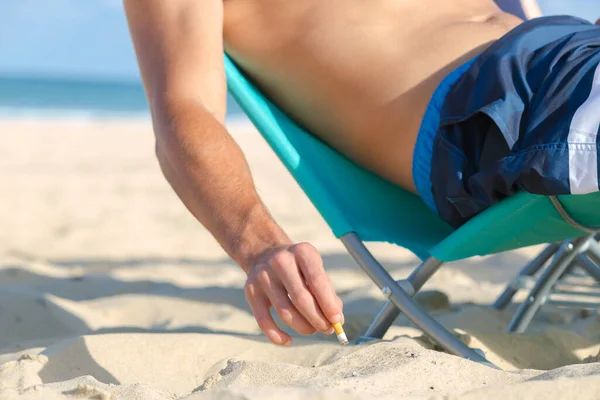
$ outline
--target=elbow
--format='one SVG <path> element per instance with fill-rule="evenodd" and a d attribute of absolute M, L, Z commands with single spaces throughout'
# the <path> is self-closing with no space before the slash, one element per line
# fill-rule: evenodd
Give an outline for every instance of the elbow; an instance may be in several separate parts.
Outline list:
<path fill-rule="evenodd" d="M 151 107 L 152 117 L 155 124 L 163 128 L 168 127 L 181 121 L 204 119 L 208 118 L 215 119 L 222 124 L 224 123 L 226 111 L 226 102 L 224 98 L 222 102 L 206 101 L 200 96 L 192 95 L 188 93 L 179 91 L 172 93 L 166 93 L 152 102 Z"/>

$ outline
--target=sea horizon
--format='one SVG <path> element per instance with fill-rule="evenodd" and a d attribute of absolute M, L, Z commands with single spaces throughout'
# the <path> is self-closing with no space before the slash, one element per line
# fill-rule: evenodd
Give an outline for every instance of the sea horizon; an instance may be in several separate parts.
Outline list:
<path fill-rule="evenodd" d="M 149 118 L 149 110 L 143 86 L 139 81 L 110 79 L 97 79 L 57 77 L 5 75 L 0 75 L 0 119 L 78 119 L 85 120 L 89 119 L 138 118 Z M 228 93 L 227 100 L 227 121 L 238 121 L 244 118 L 244 113 Z"/>

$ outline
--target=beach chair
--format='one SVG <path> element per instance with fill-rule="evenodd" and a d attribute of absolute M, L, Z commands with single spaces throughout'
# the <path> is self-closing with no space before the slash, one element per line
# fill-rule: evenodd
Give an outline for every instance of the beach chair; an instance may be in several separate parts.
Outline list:
<path fill-rule="evenodd" d="M 526 299 L 521 303 L 507 327 L 508 332 L 524 333 L 526 329 L 541 306 L 545 304 L 551 304 L 556 306 L 583 309 L 600 309 L 600 246 L 598 242 L 600 238 L 600 233 L 588 237 L 587 242 L 573 256 L 568 262 L 564 262 L 561 255 L 573 250 L 574 243 L 570 240 L 561 243 L 559 242 L 549 244 L 543 251 L 521 270 L 519 274 L 510 282 L 502 293 L 493 304 L 492 308 L 499 310 L 506 309 L 520 289 L 530 289 Z M 569 300 L 568 297 L 587 297 L 593 301 L 579 300 Z M 577 278 L 589 278 L 593 278 L 593 282 L 586 282 Z M 554 299 L 553 295 L 558 295 L 562 299 Z"/>
<path fill-rule="evenodd" d="M 528 324 L 557 280 L 574 268 L 574 260 L 581 254 L 593 254 L 591 262 L 582 266 L 597 273 L 600 256 L 594 240 L 595 227 L 600 227 L 600 193 L 564 196 L 553 198 L 522 193 L 510 197 L 474 218 L 459 229 L 454 230 L 426 206 L 419 197 L 361 168 L 304 130 L 256 89 L 229 57 L 224 55 L 228 90 L 298 183 L 337 237 L 341 240 L 351 255 L 388 300 L 365 334 L 365 338 L 381 338 L 401 311 L 419 328 L 450 353 L 492 366 L 481 353 L 467 346 L 435 320 L 412 298 L 443 263 L 481 255 L 487 255 L 542 243 L 552 243 L 521 272 L 520 277 L 531 276 L 540 270 L 544 271 L 518 313 L 517 331 Z M 411 251 L 423 261 L 406 279 L 396 282 L 368 250 L 362 242 L 392 242 Z M 497 308 L 505 307 L 519 288 L 511 286 L 496 304 Z M 550 265 L 543 267 L 552 258 Z"/>
<path fill-rule="evenodd" d="M 575 289 L 587 288 L 600 289 L 600 261 L 600 247 L 597 243 L 600 239 L 600 233 L 593 237 L 573 259 L 570 263 L 551 262 L 546 269 L 544 268 L 551 258 L 555 260 L 561 254 L 572 249 L 573 243 L 569 241 L 563 243 L 557 242 L 549 244 L 544 250 L 527 265 L 521 271 L 508 285 L 491 307 L 500 310 L 506 309 L 520 289 L 529 289 L 529 294 L 517 310 L 507 328 L 508 332 L 524 333 L 536 312 L 543 304 L 548 303 L 560 306 L 583 308 L 600 308 L 599 301 L 581 301 L 565 300 L 565 295 L 572 295 L 582 297 L 582 293 L 598 300 L 600 294 L 597 290 L 585 292 L 565 289 L 554 290 L 557 284 Z M 513 14 L 522 19 L 534 18 L 544 16 L 536 0 L 527 1 L 519 0 L 494 0 L 505 11 Z M 580 282 L 572 283 L 568 279 L 582 274 L 586 277 L 593 277 L 596 281 L 591 285 Z M 550 297 L 553 293 L 562 296 L 563 300 L 556 300 Z M 563 218 L 569 218 L 568 214 L 559 209 L 561 205 L 557 203 L 558 211 L 563 213 Z M 584 231 L 586 227 L 581 227 L 580 231 Z M 572 225 L 577 223 L 571 220 Z M 592 230 L 587 229 L 589 234 Z"/>

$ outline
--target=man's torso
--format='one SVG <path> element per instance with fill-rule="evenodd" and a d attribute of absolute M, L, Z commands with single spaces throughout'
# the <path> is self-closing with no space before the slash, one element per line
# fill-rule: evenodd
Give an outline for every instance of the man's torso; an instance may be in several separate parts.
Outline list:
<path fill-rule="evenodd" d="M 521 20 L 499 11 L 492 1 L 476 0 L 441 1 L 437 0 L 305 0 L 298 2 L 283 0 L 225 0 L 224 37 L 226 50 L 273 100 L 313 133 L 345 155 L 367 168 L 397 184 L 414 191 L 412 176 L 412 155 L 421 120 L 432 93 L 447 73 L 480 52 L 492 42 L 517 25 Z"/>

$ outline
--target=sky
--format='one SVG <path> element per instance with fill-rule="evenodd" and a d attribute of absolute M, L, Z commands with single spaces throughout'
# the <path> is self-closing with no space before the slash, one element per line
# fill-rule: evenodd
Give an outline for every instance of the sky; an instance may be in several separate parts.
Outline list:
<path fill-rule="evenodd" d="M 36 76 L 107 80 L 138 80 L 139 76 L 124 14 L 121 0 L 2 0 L 0 7 L 0 75 Z M 537 0 L 546 15 L 557 14 L 567 14 L 574 15 L 593 21 L 600 17 L 600 0 Z"/>

